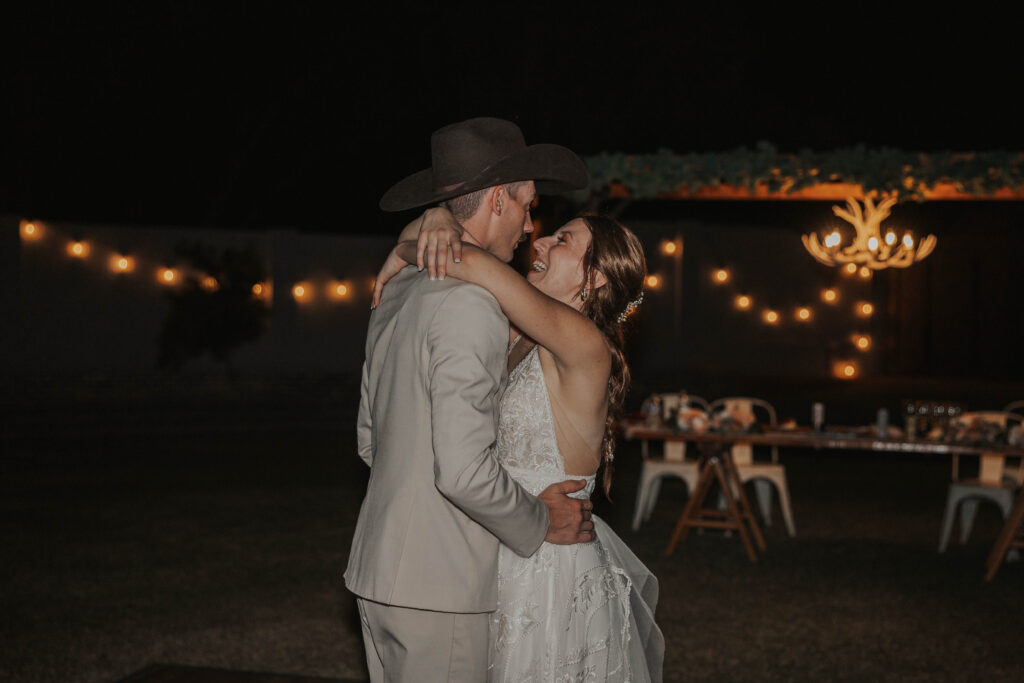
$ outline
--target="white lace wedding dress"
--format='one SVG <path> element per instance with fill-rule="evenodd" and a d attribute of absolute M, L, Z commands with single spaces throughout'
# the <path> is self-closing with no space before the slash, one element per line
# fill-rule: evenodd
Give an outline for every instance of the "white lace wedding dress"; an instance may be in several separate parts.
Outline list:
<path fill-rule="evenodd" d="M 499 560 L 498 607 L 491 620 L 489 681 L 506 683 L 581 683 L 661 681 L 664 640 L 654 620 L 658 581 L 604 521 L 594 516 L 596 542 L 566 546 L 544 543 L 531 558 L 523 558 L 501 545 Z M 530 492 L 536 495 L 553 483 L 580 477 L 567 477 L 557 444 L 550 402 L 537 351 L 535 346 L 512 372 L 501 405 L 496 453 L 505 468 Z M 589 476 L 586 487 L 573 497 L 588 498 L 594 488 L 595 476 Z"/>

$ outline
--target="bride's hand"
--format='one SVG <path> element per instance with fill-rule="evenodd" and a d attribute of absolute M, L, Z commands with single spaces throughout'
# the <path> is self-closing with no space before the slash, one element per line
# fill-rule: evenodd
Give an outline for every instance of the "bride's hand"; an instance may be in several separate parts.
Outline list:
<path fill-rule="evenodd" d="M 462 236 L 464 229 L 446 208 L 429 208 L 422 217 L 417 242 L 416 266 L 421 270 L 426 266 L 430 279 L 444 279 L 447 273 L 447 261 L 450 248 L 454 262 L 458 263 L 462 257 Z"/>
<path fill-rule="evenodd" d="M 382 296 L 382 290 L 387 281 L 393 277 L 404 268 L 410 265 L 399 254 L 400 247 L 396 246 L 389 254 L 384 263 L 375 280 L 373 293 L 372 308 L 376 308 L 380 304 Z"/>

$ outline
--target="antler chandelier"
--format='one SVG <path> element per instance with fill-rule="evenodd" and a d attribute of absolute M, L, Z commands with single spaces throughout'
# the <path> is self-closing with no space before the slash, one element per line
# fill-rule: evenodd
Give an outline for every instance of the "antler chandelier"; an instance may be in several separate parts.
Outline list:
<path fill-rule="evenodd" d="M 897 201 L 895 197 L 887 197 L 876 206 L 871 197 L 865 197 L 863 210 L 855 198 L 849 196 L 846 201 L 847 207 L 833 206 L 834 214 L 851 224 L 857 230 L 852 244 L 843 246 L 841 233 L 835 229 L 820 241 L 817 234 L 803 235 L 802 239 L 804 246 L 813 257 L 825 265 L 833 266 L 851 263 L 874 270 L 881 270 L 889 267 L 905 268 L 927 257 L 933 250 L 936 244 L 936 237 L 929 235 L 916 244 L 910 231 L 900 237 L 891 229 L 882 234 L 880 226 L 881 222 L 890 215 L 890 209 Z"/>

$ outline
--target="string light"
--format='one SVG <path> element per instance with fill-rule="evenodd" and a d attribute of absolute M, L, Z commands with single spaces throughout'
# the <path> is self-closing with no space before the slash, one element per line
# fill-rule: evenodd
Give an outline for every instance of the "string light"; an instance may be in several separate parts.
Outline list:
<path fill-rule="evenodd" d="M 33 222 L 24 220 L 20 222 L 20 234 L 23 241 L 30 242 L 40 241 L 43 232 L 41 226 Z"/>
<path fill-rule="evenodd" d="M 848 263 L 843 267 L 841 272 L 845 275 L 851 276 L 857 273 L 858 267 L 856 263 Z"/>
<path fill-rule="evenodd" d="M 258 282 L 253 285 L 251 290 L 253 295 L 257 298 L 263 300 L 270 300 L 272 296 L 272 285 L 268 282 Z"/>
<path fill-rule="evenodd" d="M 109 266 L 112 271 L 116 273 L 128 273 L 133 271 L 135 267 L 135 260 L 129 256 L 120 254 L 115 254 L 110 259 Z"/>
<path fill-rule="evenodd" d="M 307 283 L 301 282 L 296 284 L 292 288 L 292 294 L 295 300 L 301 302 L 305 302 L 311 299 L 312 287 Z"/>
<path fill-rule="evenodd" d="M 179 273 L 177 269 L 168 267 L 164 267 L 159 270 L 157 274 L 157 278 L 160 283 L 167 285 L 175 285 L 179 278 Z"/>
<path fill-rule="evenodd" d="M 807 322 L 811 320 L 812 316 L 812 310 L 808 307 L 798 307 L 795 312 L 794 316 L 797 321 L 802 322 Z"/>
<path fill-rule="evenodd" d="M 838 361 L 833 365 L 833 376 L 840 379 L 848 380 L 855 379 L 859 374 L 859 366 L 853 361 L 844 360 Z"/>
<path fill-rule="evenodd" d="M 351 289 L 347 283 L 339 281 L 334 281 L 329 284 L 327 289 L 329 297 L 335 300 L 339 300 L 348 299 Z"/>
<path fill-rule="evenodd" d="M 872 315 L 874 311 L 874 306 L 870 302 L 866 302 L 862 301 L 856 305 L 856 313 L 861 317 L 868 317 Z"/>
<path fill-rule="evenodd" d="M 656 290 L 660 288 L 661 284 L 661 278 L 656 274 L 651 274 L 646 277 L 645 283 L 648 288 Z"/>
<path fill-rule="evenodd" d="M 89 243 L 82 241 L 70 241 L 67 246 L 67 252 L 70 257 L 82 259 L 85 258 L 89 252 Z"/>
<path fill-rule="evenodd" d="M 663 240 L 660 247 L 662 253 L 666 255 L 674 255 L 677 251 L 677 245 L 675 241 Z"/>
<path fill-rule="evenodd" d="M 872 276 L 872 270 L 865 266 L 861 266 L 858 273 L 861 279 L 870 279 Z"/>
<path fill-rule="evenodd" d="M 833 304 L 837 302 L 839 297 L 838 291 L 833 288 L 827 288 L 822 290 L 821 295 L 821 299 L 826 303 Z"/>
<path fill-rule="evenodd" d="M 762 318 L 764 322 L 771 325 L 776 325 L 779 321 L 779 316 L 778 312 L 771 309 L 765 309 L 762 314 Z"/>
<path fill-rule="evenodd" d="M 722 268 L 720 268 L 713 271 L 712 276 L 712 281 L 717 284 L 723 284 L 729 281 L 731 276 L 729 270 Z"/>
<path fill-rule="evenodd" d="M 866 351 L 870 349 L 872 341 L 870 336 L 862 334 L 854 334 L 851 338 L 856 348 L 861 351 Z"/>
<path fill-rule="evenodd" d="M 204 276 L 200 282 L 200 286 L 205 290 L 209 292 L 213 292 L 219 290 L 219 282 L 215 277 L 207 275 L 208 276 Z"/>
<path fill-rule="evenodd" d="M 747 295 L 740 295 L 735 298 L 734 303 L 735 307 L 740 310 L 747 310 L 751 308 L 753 303 L 751 297 Z"/>

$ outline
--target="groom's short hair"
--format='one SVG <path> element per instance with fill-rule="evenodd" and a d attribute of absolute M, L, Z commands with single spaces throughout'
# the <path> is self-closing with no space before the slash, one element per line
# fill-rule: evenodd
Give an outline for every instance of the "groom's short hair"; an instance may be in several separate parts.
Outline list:
<path fill-rule="evenodd" d="M 484 196 L 492 188 L 488 187 L 449 199 L 440 203 L 443 207 L 449 210 L 457 221 L 463 221 L 473 216 L 478 210 Z M 519 189 L 526 181 L 517 181 L 503 184 L 509 194 L 515 197 Z"/>

